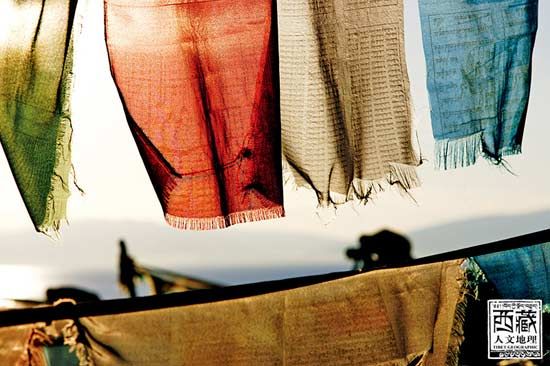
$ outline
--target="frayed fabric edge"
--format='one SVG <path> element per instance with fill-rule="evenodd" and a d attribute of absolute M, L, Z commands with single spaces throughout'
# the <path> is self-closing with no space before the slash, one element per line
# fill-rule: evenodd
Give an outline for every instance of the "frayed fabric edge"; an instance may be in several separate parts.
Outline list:
<path fill-rule="evenodd" d="M 86 345 L 81 342 L 81 335 L 78 328 L 76 322 L 71 320 L 62 330 L 62 334 L 64 339 L 64 344 L 69 347 L 70 352 L 74 352 L 79 362 L 79 366 L 94 366 L 94 363 Z"/>
<path fill-rule="evenodd" d="M 47 197 L 47 203 L 43 222 L 37 226 L 36 230 L 53 238 L 58 238 L 62 220 L 67 221 L 67 204 L 70 193 L 69 183 L 71 172 L 75 186 L 76 186 L 82 194 L 83 192 L 76 182 L 74 167 L 71 161 L 71 147 L 73 131 L 71 117 L 71 95 L 74 83 L 74 75 L 73 71 L 74 59 L 74 49 L 82 32 L 83 18 L 78 2 L 72 26 L 62 78 L 61 95 L 61 102 L 58 133 L 56 139 L 56 146 L 55 161 L 50 184 L 50 190 Z"/>
<path fill-rule="evenodd" d="M 468 262 L 467 258 L 460 267 L 462 278 L 458 279 L 460 288 L 459 291 L 459 300 L 456 304 L 454 318 L 447 350 L 446 365 L 449 366 L 458 366 L 460 359 L 460 352 L 462 344 L 465 339 L 464 327 L 467 315 L 468 299 L 472 294 L 472 284 L 467 280 L 468 270 L 463 266 Z"/>
<path fill-rule="evenodd" d="M 89 353 L 88 347 L 81 341 L 81 336 L 77 324 L 74 320 L 58 320 L 49 324 L 43 323 L 36 323 L 30 335 L 22 355 L 19 361 L 18 365 L 41 365 L 45 362 L 44 353 L 41 348 L 53 345 L 57 341 L 61 340 L 65 346 L 69 347 L 69 352 L 74 353 L 79 362 L 79 366 L 94 366 L 94 363 Z M 61 302 L 69 301 L 75 303 L 71 300 L 62 300 Z"/>
<path fill-rule="evenodd" d="M 47 324 L 42 322 L 40 323 L 36 323 L 28 335 L 28 338 L 25 345 L 24 350 L 15 365 L 19 366 L 28 365 L 41 364 L 45 363 L 42 354 L 36 344 L 47 345 L 52 344 L 52 335 L 51 337 Z"/>
<path fill-rule="evenodd" d="M 458 366 L 460 357 L 460 352 L 461 346 L 465 339 L 464 330 L 464 326 L 466 319 L 466 314 L 468 302 L 466 294 L 464 293 L 460 301 L 456 304 L 455 315 L 451 335 L 447 352 L 447 358 L 446 365 L 451 366 Z"/>
<path fill-rule="evenodd" d="M 460 138 L 435 140 L 435 167 L 439 170 L 448 170 L 467 167 L 475 164 L 481 156 L 493 164 L 498 165 L 503 163 L 502 157 L 516 155 L 521 153 L 521 145 L 502 149 L 499 152 L 500 156 L 493 156 L 489 154 L 484 150 L 483 141 L 483 131 Z"/>
<path fill-rule="evenodd" d="M 475 301 L 480 299 L 479 289 L 480 285 L 485 284 L 489 282 L 485 274 L 481 268 L 473 258 L 469 258 L 461 265 L 461 269 L 465 272 L 466 279 L 465 285 L 470 294 L 474 297 Z"/>
<path fill-rule="evenodd" d="M 421 180 L 417 172 L 417 168 L 421 163 L 417 165 L 410 165 L 399 163 L 388 163 L 388 170 L 384 177 L 372 180 L 370 179 L 354 178 L 350 183 L 346 194 L 332 191 L 325 194 L 317 190 L 309 183 L 302 178 L 293 170 L 288 162 L 284 159 L 283 168 L 284 184 L 294 190 L 304 188 L 312 190 L 316 193 L 319 209 L 334 208 L 337 206 L 353 202 L 357 202 L 365 204 L 379 193 L 384 191 L 388 187 L 396 187 L 401 194 L 410 196 L 410 190 L 421 186 Z"/>
<path fill-rule="evenodd" d="M 485 273 L 479 265 L 474 258 L 468 258 L 461 267 L 466 273 L 466 285 L 470 293 L 471 293 L 475 300 L 480 300 L 479 289 L 480 285 L 490 283 Z M 543 304 L 542 309 L 543 314 L 550 314 L 550 304 Z"/>
<path fill-rule="evenodd" d="M 72 130 L 69 118 L 62 117 L 60 120 L 59 131 L 56 143 L 56 159 L 52 176 L 50 190 L 48 194 L 44 220 L 37 230 L 51 237 L 58 237 L 61 223 L 66 217 L 66 210 L 68 198 L 70 194 L 69 185 L 69 177 L 72 165 L 70 158 L 71 152 L 70 143 Z"/>
<path fill-rule="evenodd" d="M 221 216 L 205 218 L 187 218 L 166 214 L 165 219 L 170 226 L 183 230 L 190 230 L 201 231 L 208 230 L 223 229 L 233 225 L 251 222 L 267 220 L 281 218 L 285 216 L 284 208 L 281 206 L 270 208 L 264 208 L 246 211 L 232 213 L 225 216 Z"/>
<path fill-rule="evenodd" d="M 377 180 L 371 180 L 356 178 L 353 180 L 347 195 L 346 201 L 350 201 L 357 200 L 362 203 L 366 204 L 374 195 L 384 191 L 386 186 L 394 187 L 398 188 L 399 193 L 408 195 L 410 190 L 421 186 L 421 181 L 414 166 L 398 163 L 389 163 L 389 171 L 386 176 Z"/>

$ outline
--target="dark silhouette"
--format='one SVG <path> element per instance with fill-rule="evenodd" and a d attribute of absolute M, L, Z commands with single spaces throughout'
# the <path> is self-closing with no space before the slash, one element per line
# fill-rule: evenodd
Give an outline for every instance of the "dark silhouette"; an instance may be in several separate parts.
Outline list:
<path fill-rule="evenodd" d="M 135 280 L 143 280 L 148 284 L 152 294 L 158 295 L 167 293 L 189 291 L 193 290 L 217 288 L 221 286 L 211 282 L 181 274 L 162 269 L 145 266 L 135 262 L 128 254 L 124 240 L 119 240 L 120 250 L 120 256 L 119 283 L 123 289 L 127 291 L 131 297 L 136 297 Z"/>
<path fill-rule="evenodd" d="M 354 269 L 359 270 L 368 270 L 376 268 L 403 265 L 412 261 L 411 252 L 411 245 L 408 239 L 401 235 L 388 230 L 383 230 L 373 235 L 364 235 L 359 238 L 359 248 L 349 248 L 346 252 L 347 257 L 354 261 Z"/>
<path fill-rule="evenodd" d="M 130 297 L 136 297 L 136 293 L 134 279 L 136 277 L 141 277 L 139 273 L 136 271 L 135 264 L 132 258 L 128 255 L 125 243 L 122 239 L 119 242 L 120 251 L 119 270 L 119 284 L 129 293 Z"/>
<path fill-rule="evenodd" d="M 46 294 L 47 302 L 51 304 L 55 303 L 57 300 L 66 299 L 71 299 L 78 303 L 83 302 L 99 301 L 100 300 L 99 296 L 94 293 L 84 290 L 78 288 L 68 287 L 61 287 L 59 288 L 51 288 L 47 289 Z"/>

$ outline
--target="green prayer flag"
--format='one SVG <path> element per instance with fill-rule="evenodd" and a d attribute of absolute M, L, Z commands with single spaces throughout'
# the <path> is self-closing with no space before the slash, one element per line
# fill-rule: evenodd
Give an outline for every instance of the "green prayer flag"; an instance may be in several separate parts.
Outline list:
<path fill-rule="evenodd" d="M 71 168 L 70 147 L 72 132 L 70 116 L 70 96 L 72 73 L 73 22 L 75 18 L 76 0 L 1 0 L 0 8 L 0 140 L 20 192 L 37 231 L 48 233 L 56 232 L 66 214 L 66 205 L 69 194 L 68 180 Z"/>

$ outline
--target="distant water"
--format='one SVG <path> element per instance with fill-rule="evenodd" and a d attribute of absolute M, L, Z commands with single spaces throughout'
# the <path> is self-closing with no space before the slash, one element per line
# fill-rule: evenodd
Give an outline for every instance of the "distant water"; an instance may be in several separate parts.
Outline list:
<path fill-rule="evenodd" d="M 62 269 L 17 265 L 0 265 L 0 299 L 37 300 L 45 299 L 45 293 L 48 288 L 69 286 L 76 287 L 98 294 L 102 299 L 108 299 L 125 297 L 117 285 L 117 278 L 118 274 L 114 271 L 94 271 L 80 272 L 76 271 L 66 272 Z M 225 268 L 193 268 L 181 269 L 177 272 L 187 275 L 200 278 L 224 285 L 232 285 L 297 277 L 349 270 L 351 268 L 342 266 L 326 265 L 328 266 L 264 267 Z M 142 295 L 147 295 L 145 286 L 137 290 Z"/>

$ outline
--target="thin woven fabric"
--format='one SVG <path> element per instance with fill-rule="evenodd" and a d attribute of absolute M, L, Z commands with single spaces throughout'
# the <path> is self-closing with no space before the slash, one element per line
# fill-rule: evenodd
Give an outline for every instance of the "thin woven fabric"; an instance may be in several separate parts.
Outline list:
<path fill-rule="evenodd" d="M 68 184 L 71 167 L 70 143 L 72 132 L 70 117 L 70 93 L 72 81 L 72 32 L 77 0 L 34 0 L 28 1 L 2 0 L 0 7 L 2 18 L 0 26 L 0 140 L 20 192 L 36 229 L 47 233 L 56 232 L 66 215 L 66 205 L 69 194 Z"/>
<path fill-rule="evenodd" d="M 436 140 L 435 165 L 441 169 L 451 169 L 473 165 L 481 155 L 498 165 L 504 156 L 520 153 L 531 83 L 532 55 L 538 23 L 538 0 L 419 0 L 420 11 L 427 68 L 433 133 Z"/>
<path fill-rule="evenodd" d="M 371 194 L 383 187 L 382 183 L 395 184 L 407 190 L 420 184 L 414 168 L 419 162 L 412 147 L 412 124 L 408 77 L 405 59 L 403 25 L 403 0 L 278 0 L 279 29 L 282 133 L 283 153 L 292 180 L 299 186 L 310 187 L 316 192 L 320 205 L 340 203 L 356 198 L 366 201 Z"/>
<path fill-rule="evenodd" d="M 541 245 L 532 246 L 475 257 L 473 259 L 477 263 L 484 273 L 486 277 L 496 288 L 501 297 L 507 299 L 538 299 L 542 300 L 544 305 L 550 305 L 550 243 L 540 244 Z"/>
<path fill-rule="evenodd" d="M 113 77 L 122 99 L 129 124 L 169 224 L 184 229 L 216 229 L 238 223 L 284 216 L 282 186 L 276 31 L 271 0 L 194 0 L 178 1 L 156 0 L 105 0 L 106 38 Z"/>
<path fill-rule="evenodd" d="M 463 286 L 464 274 L 460 268 L 461 260 L 413 267 L 378 271 L 314 285 L 252 297 L 195 305 L 113 315 L 79 318 L 80 337 L 87 342 L 86 358 L 95 366 L 129 365 L 139 366 L 212 365 L 300 365 L 363 366 L 456 365 L 459 346 L 462 340 L 461 327 L 465 308 Z"/>

